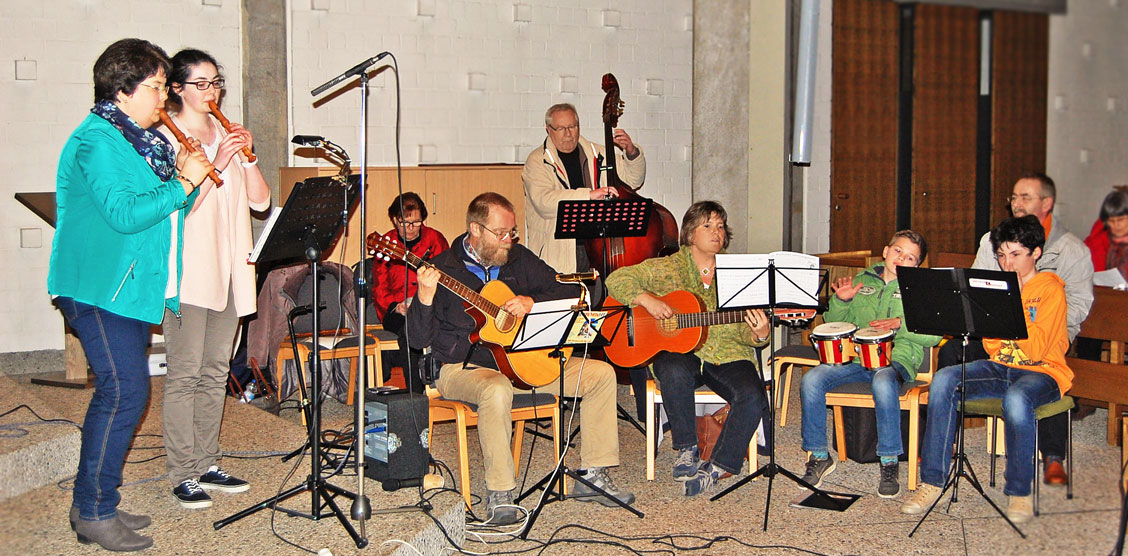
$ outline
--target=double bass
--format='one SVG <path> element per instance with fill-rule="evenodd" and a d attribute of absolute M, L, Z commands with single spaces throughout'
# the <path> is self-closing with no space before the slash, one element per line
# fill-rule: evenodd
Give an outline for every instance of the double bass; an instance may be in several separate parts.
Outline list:
<path fill-rule="evenodd" d="M 668 209 L 657 203 L 653 203 L 649 212 L 645 235 L 633 237 L 617 237 L 590 239 L 585 241 L 585 248 L 591 267 L 598 270 L 603 277 L 621 267 L 634 265 L 652 257 L 668 255 L 677 251 L 679 231 L 677 221 Z M 624 103 L 621 98 L 618 82 L 613 74 L 607 72 L 602 79 L 602 89 L 606 94 L 603 104 L 602 117 L 604 124 L 604 143 L 607 152 L 604 162 L 606 173 L 605 187 L 613 188 L 620 200 L 635 200 L 644 199 L 634 189 L 622 182 L 617 173 L 613 130 L 618 124 L 618 119 L 623 113 Z"/>

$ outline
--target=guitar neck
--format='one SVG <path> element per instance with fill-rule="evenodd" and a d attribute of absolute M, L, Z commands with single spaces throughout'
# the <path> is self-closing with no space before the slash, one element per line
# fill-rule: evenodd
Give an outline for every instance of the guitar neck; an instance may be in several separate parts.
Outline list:
<path fill-rule="evenodd" d="M 677 321 L 676 328 L 680 329 L 684 328 L 703 327 L 743 322 L 744 309 L 733 309 L 727 310 L 678 314 L 676 317 Z M 810 318 L 814 316 L 814 311 L 797 311 L 791 312 L 774 313 L 774 317 L 783 320 L 789 320 Z"/>
<path fill-rule="evenodd" d="M 476 291 L 440 270 L 439 283 L 456 295 L 486 315 L 494 319 L 498 317 L 501 308 L 481 295 Z M 420 256 L 405 250 L 404 260 L 411 266 L 416 269 L 427 264 Z"/>
<path fill-rule="evenodd" d="M 706 327 L 715 325 L 730 324 L 742 322 L 743 318 L 743 310 L 730 310 L 677 314 L 677 329 L 683 328 Z"/>

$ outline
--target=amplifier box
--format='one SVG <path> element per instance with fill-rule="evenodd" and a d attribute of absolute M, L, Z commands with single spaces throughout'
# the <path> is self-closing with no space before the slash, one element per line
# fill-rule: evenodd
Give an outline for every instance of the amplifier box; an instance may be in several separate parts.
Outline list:
<path fill-rule="evenodd" d="M 365 476 L 381 482 L 393 479 L 412 479 L 421 478 L 427 473 L 429 460 L 428 399 L 424 394 L 395 389 L 377 388 L 367 390 L 365 397 L 365 429 L 364 440 Z"/>

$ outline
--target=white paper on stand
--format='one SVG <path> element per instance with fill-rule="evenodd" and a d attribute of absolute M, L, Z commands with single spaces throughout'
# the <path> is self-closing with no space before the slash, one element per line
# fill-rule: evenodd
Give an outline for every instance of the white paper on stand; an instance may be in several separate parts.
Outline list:
<path fill-rule="evenodd" d="M 770 264 L 776 267 L 775 294 L 775 305 L 818 306 L 819 260 L 816 256 L 786 251 L 778 251 L 766 254 L 716 254 L 716 268 L 719 308 L 734 307 L 751 307 L 766 306 L 770 304 L 767 270 Z"/>
<path fill-rule="evenodd" d="M 282 208 L 275 206 L 272 210 L 254 247 L 252 253 L 250 253 L 247 260 L 248 264 L 256 264 L 266 241 L 270 234 L 277 220 Z"/>

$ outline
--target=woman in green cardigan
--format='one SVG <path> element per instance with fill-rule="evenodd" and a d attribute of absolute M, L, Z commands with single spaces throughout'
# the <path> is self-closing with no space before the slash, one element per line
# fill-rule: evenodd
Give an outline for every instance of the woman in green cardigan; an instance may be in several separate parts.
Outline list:
<path fill-rule="evenodd" d="M 50 261 L 48 291 L 79 338 L 95 376 L 95 390 L 83 424 L 81 450 L 69 519 L 80 543 L 96 543 L 111 551 L 136 551 L 152 545 L 152 538 L 135 533 L 152 522 L 148 516 L 129 514 L 118 509 L 123 463 L 135 428 L 148 402 L 149 376 L 146 352 L 151 324 L 159 324 L 166 305 L 177 311 L 180 256 L 178 234 L 195 189 L 213 167 L 202 154 L 175 156 L 172 146 L 159 133 L 150 132 L 167 97 L 166 73 L 170 62 L 162 49 L 141 39 L 122 39 L 110 45 L 94 63 L 95 105 L 64 145 L 57 170 L 57 224 Z"/>
<path fill-rule="evenodd" d="M 750 440 L 768 409 L 768 401 L 759 379 L 754 361 L 755 348 L 768 344 L 771 324 L 762 309 L 745 311 L 743 323 L 711 326 L 705 343 L 692 354 L 661 353 L 653 362 L 653 371 L 659 383 L 670 425 L 674 449 L 678 452 L 673 471 L 674 480 L 683 481 L 685 496 L 694 496 L 710 489 L 722 475 L 740 473 Z M 683 217 L 679 252 L 665 257 L 649 259 L 637 265 L 617 270 L 608 277 L 606 283 L 610 296 L 644 308 L 655 319 L 666 319 L 675 316 L 675 310 L 659 298 L 677 290 L 689 291 L 702 299 L 710 311 L 717 310 L 718 300 L 714 285 L 715 255 L 726 249 L 733 235 L 727 226 L 727 212 L 718 202 L 704 201 L 693 204 Z M 711 461 L 700 462 L 696 429 L 694 390 L 704 384 L 731 404 L 731 410 L 713 450 Z"/>

